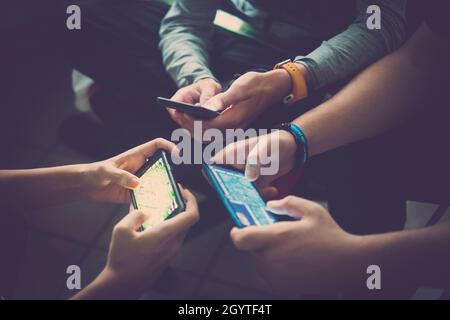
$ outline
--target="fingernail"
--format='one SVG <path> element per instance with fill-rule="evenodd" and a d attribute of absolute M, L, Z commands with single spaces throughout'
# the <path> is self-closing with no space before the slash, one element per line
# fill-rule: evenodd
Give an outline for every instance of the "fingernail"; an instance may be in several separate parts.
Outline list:
<path fill-rule="evenodd" d="M 258 176 L 256 172 L 254 171 L 256 171 L 253 167 L 255 166 L 250 164 L 246 167 L 245 171 L 245 175 L 248 180 L 252 181 L 252 182 L 257 180 Z"/>
<path fill-rule="evenodd" d="M 179 149 L 177 148 L 179 147 L 175 147 L 172 151 L 170 155 L 171 155 L 171 158 L 172 162 L 177 163 L 177 164 L 181 162 L 178 161 L 181 160 L 181 153 Z"/>
<path fill-rule="evenodd" d="M 135 177 L 131 179 L 131 183 L 130 184 L 131 188 L 135 189 L 139 187 L 140 183 L 140 179 L 136 177 Z"/>
<path fill-rule="evenodd" d="M 290 216 L 289 212 L 283 209 L 278 207 L 276 201 L 268 201 L 266 205 L 266 210 L 267 210 L 275 214 L 280 215 L 285 215 Z"/>

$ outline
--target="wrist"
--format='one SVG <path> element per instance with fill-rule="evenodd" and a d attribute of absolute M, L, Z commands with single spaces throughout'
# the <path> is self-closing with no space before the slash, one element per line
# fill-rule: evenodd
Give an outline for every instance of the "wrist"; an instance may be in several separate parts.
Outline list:
<path fill-rule="evenodd" d="M 80 189 L 82 190 L 86 188 L 88 184 L 88 180 L 89 174 L 90 169 L 89 169 L 91 164 L 78 164 L 76 165 L 71 165 L 66 167 L 67 169 L 66 174 L 67 172 L 66 181 L 66 187 L 67 187 L 71 189 Z"/>
<path fill-rule="evenodd" d="M 98 283 L 109 288 L 113 291 L 128 289 L 127 291 L 134 289 L 136 285 L 136 281 L 130 278 L 123 277 L 121 273 L 116 271 L 107 264 L 101 272 L 96 279 Z"/>
<path fill-rule="evenodd" d="M 275 125 L 275 129 L 285 131 L 290 134 L 293 138 L 295 142 L 296 146 L 295 150 L 296 150 L 295 156 L 294 167 L 299 167 L 304 166 L 308 158 L 309 151 L 308 150 L 308 142 L 306 136 L 302 130 L 299 126 L 292 122 L 293 123 L 282 123 L 276 126 Z"/>
<path fill-rule="evenodd" d="M 344 263 L 341 268 L 346 271 L 346 276 L 342 277 L 344 281 L 343 287 L 352 290 L 367 290 L 366 284 L 368 275 L 367 272 L 369 266 L 374 265 L 379 265 L 379 259 L 375 252 L 372 250 L 372 243 L 373 239 L 369 236 L 346 233 L 346 247 L 347 249 L 343 255 Z"/>
<path fill-rule="evenodd" d="M 292 78 L 286 70 L 282 69 L 276 69 L 264 73 L 263 76 L 264 77 L 262 83 L 265 94 L 270 100 L 271 103 L 281 102 L 284 97 L 289 94 L 292 90 Z"/>
<path fill-rule="evenodd" d="M 77 178 L 76 187 L 75 187 L 83 197 L 87 200 L 95 200 L 92 196 L 92 192 L 96 191 L 97 187 L 100 182 L 100 179 L 98 173 L 99 162 L 94 162 L 94 163 L 75 165 L 73 171 Z"/>
<path fill-rule="evenodd" d="M 104 288 L 110 290 L 111 292 L 115 292 L 120 287 L 121 287 L 119 279 L 121 279 L 107 266 L 104 267 L 104 268 L 98 275 L 92 283 L 93 286 Z"/>
<path fill-rule="evenodd" d="M 92 174 L 94 170 L 93 165 L 94 167 L 94 163 L 90 163 L 88 164 L 82 164 L 74 166 L 74 171 L 78 178 L 77 180 L 78 187 L 85 188 L 91 187 L 90 186 L 92 182 Z"/>
<path fill-rule="evenodd" d="M 288 164 L 289 169 L 293 169 L 296 165 L 296 158 L 299 152 L 298 150 L 298 146 L 295 138 L 293 134 L 285 130 L 279 130 L 279 135 L 280 141 L 283 141 L 283 147 L 280 151 L 286 159 L 289 159 Z"/>
<path fill-rule="evenodd" d="M 129 281 L 132 279 L 124 279 L 116 272 L 107 266 L 105 267 L 96 278 L 96 279 L 78 294 L 73 299 L 137 299 L 145 290 L 135 281 Z"/>

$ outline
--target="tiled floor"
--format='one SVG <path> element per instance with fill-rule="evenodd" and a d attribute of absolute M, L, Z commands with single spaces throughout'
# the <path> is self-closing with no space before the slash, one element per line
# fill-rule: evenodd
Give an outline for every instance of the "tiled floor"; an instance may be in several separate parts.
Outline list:
<path fill-rule="evenodd" d="M 81 265 L 83 286 L 92 280 L 104 265 L 112 227 L 127 211 L 126 207 L 114 205 L 104 205 L 85 203 L 75 203 L 56 207 L 52 207 L 29 213 L 27 215 L 31 230 L 29 243 L 21 269 L 21 280 L 16 292 L 15 298 L 68 298 L 72 293 L 65 288 L 67 266 L 73 264 Z M 259 298 L 264 299 L 276 298 L 265 291 L 264 287 L 259 284 L 252 260 L 246 255 L 237 251 L 232 245 L 229 238 L 230 222 L 226 220 L 191 238 L 184 246 L 169 270 L 165 273 L 162 281 L 143 298 L 161 298 L 165 299 L 182 298 L 229 298 L 236 299 Z M 49 166 L 90 161 L 91 159 L 71 150 L 62 144 L 58 135 L 58 127 L 63 119 L 76 112 L 73 103 L 73 95 L 70 89 L 70 70 L 61 63 L 59 69 L 49 69 L 46 73 L 32 74 L 34 86 L 30 89 L 30 96 L 18 107 L 23 107 L 26 112 L 15 114 L 16 125 L 8 124 L 7 128 L 14 128 L 16 143 L 9 143 L 1 160 L 1 168 L 23 168 L 41 166 Z M 409 202 L 407 228 L 416 228 L 424 225 L 438 205 L 413 202 Z M 427 290 L 415 295 L 422 298 L 431 297 Z M 23 68 L 22 72 L 27 75 L 27 69 Z M 450 219 L 450 210 L 445 216 Z"/>

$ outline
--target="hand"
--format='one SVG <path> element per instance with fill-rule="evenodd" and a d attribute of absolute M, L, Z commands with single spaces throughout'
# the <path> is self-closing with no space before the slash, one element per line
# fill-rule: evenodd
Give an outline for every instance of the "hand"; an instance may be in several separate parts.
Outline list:
<path fill-rule="evenodd" d="M 119 222 L 114 228 L 106 266 L 95 281 L 73 298 L 78 299 L 137 298 L 152 284 L 171 261 L 179 250 L 189 229 L 199 220 L 199 214 L 196 199 L 188 190 L 180 189 L 186 204 L 186 210 L 163 222 L 142 232 L 135 231 L 147 220 L 145 213 L 138 211 L 132 211 Z"/>
<path fill-rule="evenodd" d="M 106 268 L 121 278 L 127 281 L 134 279 L 141 281 L 146 281 L 157 278 L 159 272 L 163 270 L 179 250 L 187 232 L 199 219 L 199 215 L 197 203 L 195 198 L 188 190 L 181 188 L 182 195 L 186 204 L 186 210 L 183 212 L 153 227 L 149 228 L 142 232 L 137 232 L 136 229 L 144 223 L 146 219 L 145 213 L 138 211 L 133 211 L 117 224 L 114 229 Z"/>
<path fill-rule="evenodd" d="M 222 91 L 221 85 L 216 80 L 209 78 L 199 80 L 193 84 L 179 89 L 171 99 L 172 100 L 179 102 L 191 104 L 198 104 L 202 105 L 214 96 Z M 178 123 L 182 127 L 184 127 L 184 123 L 190 118 L 186 118 L 184 113 L 178 111 L 167 107 L 167 110 L 174 121 Z"/>
<path fill-rule="evenodd" d="M 351 235 L 342 230 L 323 207 L 316 203 L 296 197 L 289 196 L 279 201 L 268 202 L 269 209 L 276 213 L 288 215 L 302 220 L 293 222 L 281 222 L 267 226 L 253 226 L 240 229 L 234 228 L 231 233 L 232 240 L 238 249 L 251 252 L 257 260 L 263 279 L 270 289 L 284 296 L 293 296 L 303 293 L 318 293 L 333 292 L 344 287 L 365 286 L 366 267 L 361 256 L 363 251 L 362 247 L 362 237 Z"/>
<path fill-rule="evenodd" d="M 236 80 L 226 92 L 219 93 L 201 105 L 216 111 L 222 111 L 220 115 L 213 119 L 208 121 L 202 121 L 202 127 L 203 131 L 212 128 L 223 130 L 230 128 L 245 128 L 251 123 L 266 109 L 270 106 L 282 101 L 282 98 L 288 94 L 291 88 L 291 80 L 289 74 L 284 70 L 275 70 L 264 73 L 250 72 L 243 75 Z M 193 121 L 196 119 L 184 114 L 179 123 L 184 128 L 193 134 Z"/>
<path fill-rule="evenodd" d="M 231 165 L 240 170 L 245 170 L 245 174 L 248 179 L 255 182 L 261 193 L 266 198 L 270 198 L 276 196 L 277 192 L 276 188 L 269 186 L 273 181 L 289 172 L 294 168 L 297 152 L 297 146 L 294 137 L 288 131 L 280 130 L 269 134 L 240 141 L 230 144 L 216 154 L 211 160 L 218 164 L 224 164 Z"/>
<path fill-rule="evenodd" d="M 177 152 L 176 146 L 172 142 L 158 138 L 107 160 L 85 165 L 83 165 L 81 186 L 83 190 L 89 198 L 96 201 L 126 203 L 130 203 L 129 189 L 135 189 L 139 184 L 139 178 L 133 174 L 145 163 L 146 159 L 153 155 L 158 150 L 163 149 L 169 152 Z"/>

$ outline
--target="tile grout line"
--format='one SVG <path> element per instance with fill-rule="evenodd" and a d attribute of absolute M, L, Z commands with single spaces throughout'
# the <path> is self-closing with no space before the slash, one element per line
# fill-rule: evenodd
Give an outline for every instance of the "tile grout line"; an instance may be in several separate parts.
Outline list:
<path fill-rule="evenodd" d="M 226 244 L 227 237 L 229 233 L 225 233 L 218 246 L 216 251 L 212 257 L 210 263 L 206 266 L 205 271 L 200 277 L 200 281 L 196 287 L 193 291 L 193 296 L 194 300 L 199 298 L 200 290 L 202 289 L 208 278 L 208 276 L 212 270 Z M 226 224 L 229 225 L 229 223 Z"/>
<path fill-rule="evenodd" d="M 429 220 L 426 224 L 426 226 L 432 226 L 440 222 L 440 221 L 443 217 L 450 206 L 445 204 L 440 204 L 437 209 L 434 211 Z"/>
<path fill-rule="evenodd" d="M 89 248 L 90 244 L 81 240 L 76 239 L 68 236 L 66 236 L 56 233 L 42 229 L 31 224 L 28 225 L 28 230 L 31 231 L 36 232 L 54 239 L 63 240 L 72 244 L 86 248 L 86 249 Z"/>

